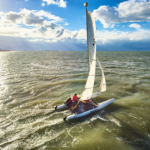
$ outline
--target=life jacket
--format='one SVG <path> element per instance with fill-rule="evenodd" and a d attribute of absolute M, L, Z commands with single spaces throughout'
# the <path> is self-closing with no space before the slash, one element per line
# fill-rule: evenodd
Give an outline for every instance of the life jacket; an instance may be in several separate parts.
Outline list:
<path fill-rule="evenodd" d="M 73 101 L 77 101 L 78 96 L 77 98 L 77 96 L 73 96 Z"/>

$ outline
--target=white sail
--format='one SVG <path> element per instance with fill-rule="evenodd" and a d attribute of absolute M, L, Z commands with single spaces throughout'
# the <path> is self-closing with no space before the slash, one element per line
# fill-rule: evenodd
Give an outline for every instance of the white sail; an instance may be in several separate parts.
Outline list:
<path fill-rule="evenodd" d="M 106 90 L 106 82 L 104 74 L 103 69 L 97 56 L 97 60 L 99 64 L 100 70 L 101 68 L 102 77 L 99 90 L 101 91 L 99 92 L 105 92 Z"/>
<path fill-rule="evenodd" d="M 86 11 L 86 15 L 87 31 L 87 44 L 88 48 L 89 60 L 89 72 L 90 70 L 90 69 L 92 62 L 94 56 L 94 59 L 96 59 L 96 29 L 95 20 L 93 15 L 92 12 Z"/>
<path fill-rule="evenodd" d="M 95 77 L 96 60 L 96 38 L 95 40 L 96 36 L 96 29 L 95 20 L 93 16 L 92 12 L 86 11 L 86 15 L 87 31 L 87 42 L 89 58 L 89 73 L 85 87 L 85 89 L 82 94 L 80 100 L 85 100 L 90 99 L 93 93 L 93 92 Z"/>

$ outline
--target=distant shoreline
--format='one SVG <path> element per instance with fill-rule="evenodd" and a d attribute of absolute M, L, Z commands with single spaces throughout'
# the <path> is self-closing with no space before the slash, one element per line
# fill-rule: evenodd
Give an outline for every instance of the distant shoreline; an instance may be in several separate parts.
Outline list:
<path fill-rule="evenodd" d="M 12 50 L 0 50 L 0 52 L 10 52 Z"/>

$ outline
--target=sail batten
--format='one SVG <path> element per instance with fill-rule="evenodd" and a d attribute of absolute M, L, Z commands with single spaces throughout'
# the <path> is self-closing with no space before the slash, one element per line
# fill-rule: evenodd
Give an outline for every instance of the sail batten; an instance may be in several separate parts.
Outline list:
<path fill-rule="evenodd" d="M 87 28 L 90 28 L 93 24 L 92 22 Z"/>
<path fill-rule="evenodd" d="M 87 38 L 89 38 L 93 36 L 93 33 L 92 35 Z"/>

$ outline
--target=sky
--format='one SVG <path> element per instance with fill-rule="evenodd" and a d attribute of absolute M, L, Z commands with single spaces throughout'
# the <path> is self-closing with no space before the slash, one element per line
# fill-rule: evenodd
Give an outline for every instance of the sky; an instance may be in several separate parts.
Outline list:
<path fill-rule="evenodd" d="M 150 51 L 150 0 L 126 0 L 128 1 L 120 0 L 0 0 L 0 48 L 5 50 L 28 51 L 58 50 L 61 51 L 87 51 L 86 30 L 86 20 L 84 2 L 88 2 L 88 11 L 92 11 L 95 18 L 96 24 L 96 35 L 97 51 Z"/>

